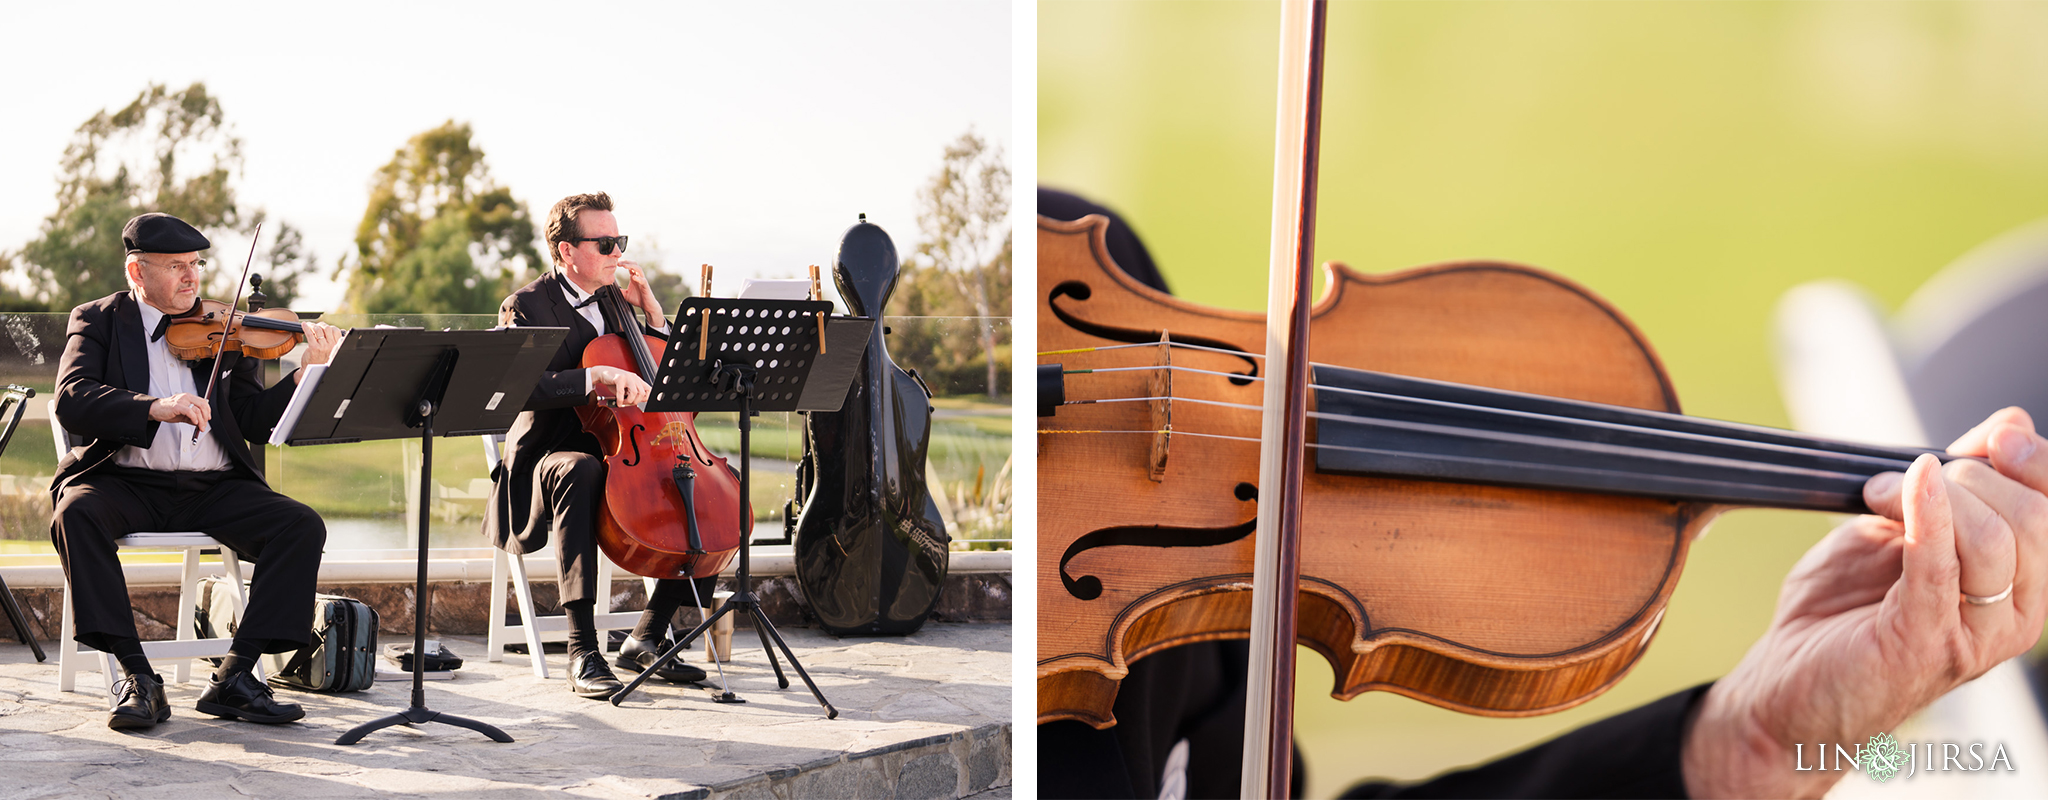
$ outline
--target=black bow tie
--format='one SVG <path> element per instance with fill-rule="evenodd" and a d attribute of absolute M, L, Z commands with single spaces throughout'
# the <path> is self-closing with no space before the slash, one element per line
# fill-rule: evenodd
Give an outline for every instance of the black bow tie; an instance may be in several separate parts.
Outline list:
<path fill-rule="evenodd" d="M 172 320 L 171 315 L 165 314 L 159 317 L 159 321 L 151 335 L 149 341 L 153 343 L 161 339 L 165 334 Z"/>
<path fill-rule="evenodd" d="M 593 294 L 581 301 L 574 304 L 572 308 L 579 310 L 599 301 L 599 295 Z"/>

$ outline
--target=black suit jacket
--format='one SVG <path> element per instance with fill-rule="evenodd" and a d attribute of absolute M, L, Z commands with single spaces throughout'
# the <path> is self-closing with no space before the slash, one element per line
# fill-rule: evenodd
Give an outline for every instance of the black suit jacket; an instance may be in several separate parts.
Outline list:
<path fill-rule="evenodd" d="M 583 349 L 601 334 L 566 301 L 560 270 L 552 270 L 511 294 L 501 303 L 500 325 L 570 328 L 570 334 L 554 355 L 507 436 L 508 449 L 493 477 L 494 484 L 483 527 L 495 546 L 520 555 L 547 546 L 553 519 L 543 497 L 535 496 L 534 475 L 540 460 L 551 452 L 572 451 L 603 455 L 595 437 L 585 431 L 574 409 L 590 402 L 585 392 L 586 371 L 580 367 Z M 666 339 L 663 334 L 643 326 L 644 333 Z"/>
<path fill-rule="evenodd" d="M 57 383 L 55 415 L 71 435 L 87 440 L 83 448 L 71 448 L 61 460 L 52 488 L 53 496 L 75 479 L 111 463 L 122 446 L 151 447 L 160 423 L 149 418 L 149 405 L 159 398 L 149 395 L 149 358 L 145 348 L 139 300 L 125 290 L 72 309 Z M 247 443 L 267 440 L 289 402 L 297 380 L 282 380 L 266 391 L 259 382 L 259 361 L 232 352 L 222 355 L 223 374 L 209 401 L 213 411 L 210 432 L 237 470 L 261 481 L 263 474 Z M 204 392 L 214 360 L 210 358 L 188 362 L 196 385 Z"/>

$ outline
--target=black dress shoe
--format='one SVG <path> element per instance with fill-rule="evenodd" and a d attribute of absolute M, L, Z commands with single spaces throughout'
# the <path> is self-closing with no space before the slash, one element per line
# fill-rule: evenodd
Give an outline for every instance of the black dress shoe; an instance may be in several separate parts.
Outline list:
<path fill-rule="evenodd" d="M 614 664 L 619 668 L 634 672 L 644 671 L 673 645 L 666 640 L 643 641 L 629 636 L 622 645 Z M 657 677 L 676 683 L 692 683 L 705 680 L 708 674 L 703 670 L 683 662 L 679 653 L 677 658 L 672 659 L 661 669 L 655 672 Z"/>
<path fill-rule="evenodd" d="M 112 706 L 108 723 L 110 728 L 118 730 L 143 729 L 152 727 L 169 719 L 171 714 L 161 677 L 153 674 L 134 676 L 125 676 L 113 684 L 111 702 Z"/>
<path fill-rule="evenodd" d="M 223 677 L 217 673 L 197 703 L 197 711 L 226 719 L 239 719 L 266 724 L 278 724 L 302 719 L 305 714 L 301 705 L 274 701 L 271 688 L 246 670 L 238 670 Z"/>
<path fill-rule="evenodd" d="M 569 687 L 572 692 L 581 697 L 596 699 L 607 699 L 622 689 L 623 685 L 610 670 L 600 652 L 589 652 L 572 659 L 570 666 Z"/>

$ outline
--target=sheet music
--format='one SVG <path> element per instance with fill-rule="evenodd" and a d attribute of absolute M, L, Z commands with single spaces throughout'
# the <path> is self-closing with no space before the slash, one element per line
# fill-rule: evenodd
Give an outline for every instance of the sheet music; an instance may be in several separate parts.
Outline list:
<path fill-rule="evenodd" d="M 761 299 L 804 300 L 809 299 L 810 281 L 800 279 L 761 279 L 749 278 L 744 281 L 738 297 L 742 299 Z"/>
<path fill-rule="evenodd" d="M 274 428 L 268 443 L 273 446 L 282 446 L 289 440 L 291 432 L 294 428 L 328 367 L 327 363 L 302 368 L 298 384 L 280 421 Z"/>

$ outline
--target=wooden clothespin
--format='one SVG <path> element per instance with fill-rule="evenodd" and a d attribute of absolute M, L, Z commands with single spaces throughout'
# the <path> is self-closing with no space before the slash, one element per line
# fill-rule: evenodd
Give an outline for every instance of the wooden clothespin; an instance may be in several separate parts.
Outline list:
<path fill-rule="evenodd" d="M 702 320 L 700 326 L 700 336 L 698 360 L 702 361 L 706 358 L 708 346 L 708 334 L 711 324 L 711 309 L 707 307 L 702 310 Z M 702 264 L 700 289 L 700 296 L 709 299 L 711 295 L 713 267 L 708 263 Z"/>
<path fill-rule="evenodd" d="M 822 293 L 820 279 L 820 268 L 814 264 L 809 266 L 811 286 L 810 292 L 811 300 L 816 301 L 822 300 Z M 825 313 L 817 311 L 819 351 L 822 356 L 826 351 L 825 324 Z"/>

